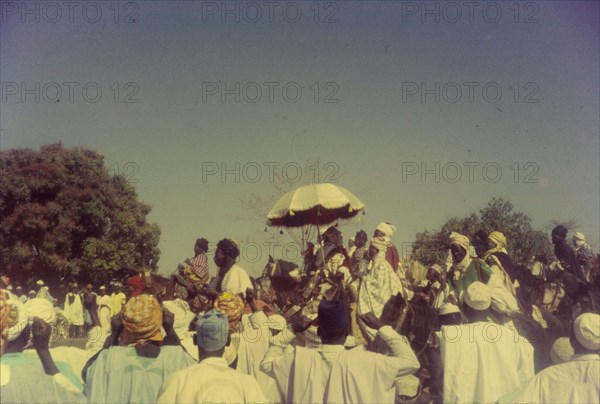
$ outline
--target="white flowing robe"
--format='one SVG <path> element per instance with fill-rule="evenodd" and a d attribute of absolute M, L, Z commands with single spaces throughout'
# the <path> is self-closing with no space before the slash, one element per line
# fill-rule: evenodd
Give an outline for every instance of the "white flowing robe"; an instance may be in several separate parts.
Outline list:
<path fill-rule="evenodd" d="M 399 293 L 406 298 L 402 284 L 400 279 L 385 258 L 385 254 L 379 252 L 372 263 L 372 267 L 363 278 L 359 290 L 358 314 L 363 315 L 371 311 L 379 318 L 382 313 L 384 305 L 389 301 L 389 299 Z M 376 331 L 365 326 L 364 327 L 371 338 L 374 338 Z"/>
<path fill-rule="evenodd" d="M 193 359 L 185 352 L 181 346 L 162 346 L 158 358 L 149 358 L 138 356 L 135 347 L 115 346 L 102 350 L 94 362 L 87 370 L 85 392 L 91 402 L 104 403 L 155 403 L 160 387 L 170 375 L 195 363 Z"/>
<path fill-rule="evenodd" d="M 63 313 L 67 321 L 70 325 L 81 326 L 84 324 L 84 320 L 83 307 L 80 295 L 76 293 L 68 292 L 65 299 L 64 309 Z M 73 303 L 70 303 L 70 297 L 73 297 Z"/>
<path fill-rule="evenodd" d="M 260 368 L 260 364 L 269 347 L 271 336 L 271 330 L 269 327 L 269 320 L 263 311 L 257 311 L 249 316 L 245 315 L 242 318 L 242 331 L 237 335 L 240 339 L 237 351 L 237 365 L 236 370 L 241 373 L 253 376 L 258 382 L 268 401 L 278 403 L 282 400 L 274 378 L 264 372 Z"/>
<path fill-rule="evenodd" d="M 99 294 L 96 299 L 96 303 L 98 307 L 98 315 L 101 327 L 106 330 L 110 330 L 111 309 L 112 301 L 109 295 L 100 296 Z"/>
<path fill-rule="evenodd" d="M 522 384 L 517 390 L 500 398 L 500 403 L 588 403 L 600 403 L 600 356 L 596 354 L 574 355 L 570 361 L 562 364 L 551 366 L 543 370 L 531 379 Z"/>
<path fill-rule="evenodd" d="M 442 327 L 440 341 L 441 352 L 444 369 L 443 402 L 475 402 L 484 403 L 496 401 L 499 397 L 516 389 L 521 383 L 534 375 L 533 346 L 524 338 L 519 335 L 516 330 L 490 322 L 475 322 L 475 323 Z"/>
<path fill-rule="evenodd" d="M 314 349 L 297 346 L 292 350 L 284 352 L 285 348 L 296 336 L 288 329 L 276 336 L 261 363 L 261 370 L 275 377 L 285 403 L 344 402 L 395 403 L 395 381 L 401 377 L 416 372 L 420 365 L 406 339 L 398 334 L 390 326 L 384 326 L 379 330 L 379 334 L 392 350 L 394 357 L 365 351 L 361 346 L 347 351 L 343 345 L 321 345 Z"/>
<path fill-rule="evenodd" d="M 267 401 L 257 381 L 251 376 L 242 374 L 228 367 L 227 362 L 222 358 L 205 358 L 202 362 L 183 369 L 173 374 L 165 381 L 160 389 L 157 402 L 166 404 L 179 403 L 262 403 Z"/>

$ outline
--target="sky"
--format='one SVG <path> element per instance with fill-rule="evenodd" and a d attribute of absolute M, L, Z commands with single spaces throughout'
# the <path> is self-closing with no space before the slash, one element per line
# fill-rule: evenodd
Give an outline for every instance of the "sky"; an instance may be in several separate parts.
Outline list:
<path fill-rule="evenodd" d="M 243 249 L 240 263 L 252 275 L 259 275 L 270 254 L 293 261 L 297 254 L 287 234 L 265 228 L 266 214 L 282 191 L 301 185 L 296 176 L 311 177 L 317 182 L 334 182 L 352 191 L 366 206 L 364 217 L 340 227 L 347 239 L 362 227 L 369 235 L 381 220 L 397 225 L 394 243 L 406 254 L 418 231 L 438 229 L 448 218 L 477 213 L 493 196 L 507 199 L 532 218 L 535 227 L 549 230 L 552 221 L 575 221 L 597 251 L 600 239 L 600 56 L 600 3 L 596 1 L 477 1 L 473 2 L 411 1 L 253 1 L 139 1 L 87 2 L 6 1 L 1 4 L 0 47 L 0 149 L 37 148 L 44 144 L 62 142 L 65 147 L 81 146 L 101 152 L 110 170 L 124 174 L 135 186 L 140 199 L 153 206 L 148 220 L 161 226 L 159 271 L 168 274 L 193 253 L 195 238 L 206 237 L 212 244 L 225 237 L 238 241 Z M 254 195 L 262 198 L 259 206 L 250 207 L 246 201 Z"/>

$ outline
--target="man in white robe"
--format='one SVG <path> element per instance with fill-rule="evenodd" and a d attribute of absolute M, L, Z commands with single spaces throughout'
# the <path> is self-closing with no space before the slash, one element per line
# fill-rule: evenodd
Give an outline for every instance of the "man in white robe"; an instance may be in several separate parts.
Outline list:
<path fill-rule="evenodd" d="M 402 376 L 412 374 L 418 370 L 419 363 L 406 339 L 395 332 L 391 327 L 383 325 L 371 312 L 362 318 L 371 328 L 376 330 L 393 352 L 393 357 L 366 351 L 359 347 L 348 351 L 343 345 L 346 339 L 349 319 L 348 310 L 343 301 L 322 301 L 319 306 L 317 334 L 323 343 L 315 348 L 294 347 L 291 351 L 283 352 L 294 339 L 297 334 L 308 328 L 311 322 L 302 317 L 296 318 L 288 328 L 274 338 L 261 364 L 261 370 L 275 378 L 283 398 L 283 402 L 289 403 L 320 402 L 343 402 L 394 403 L 396 392 L 395 382 Z"/>
<path fill-rule="evenodd" d="M 82 329 L 84 322 L 84 314 L 82 301 L 78 291 L 78 285 L 75 281 L 71 286 L 71 290 L 66 294 L 63 313 L 69 325 L 69 338 L 77 338 L 82 336 Z"/>
<path fill-rule="evenodd" d="M 548 367 L 526 382 L 513 392 L 499 399 L 500 403 L 547 403 L 551 402 L 560 403 L 600 403 L 600 315 L 593 313 L 585 313 L 578 316 L 574 322 L 571 337 L 571 342 L 575 353 L 570 360 L 564 363 Z"/>
<path fill-rule="evenodd" d="M 359 315 L 373 312 L 378 319 L 382 314 L 384 305 L 389 301 L 391 297 L 401 294 L 405 299 L 409 297 L 404 289 L 400 279 L 389 263 L 386 259 L 386 254 L 389 244 L 389 239 L 386 237 L 376 237 L 371 240 L 369 251 L 371 259 L 370 267 L 365 275 L 364 275 L 359 288 L 359 294 L 358 311 Z M 371 339 L 375 337 L 377 331 L 365 326 L 365 331 Z"/>
<path fill-rule="evenodd" d="M 516 330 L 487 321 L 492 300 L 490 288 L 482 282 L 476 281 L 469 285 L 464 293 L 465 311 L 470 324 L 442 326 L 440 342 L 444 373 L 443 402 L 475 402 L 484 403 L 496 401 L 499 397 L 512 391 L 523 381 L 533 376 L 534 372 L 533 347 L 527 340 L 519 335 Z"/>
<path fill-rule="evenodd" d="M 229 325 L 227 316 L 213 309 L 200 317 L 198 321 L 195 340 L 198 346 L 199 363 L 188 367 L 173 374 L 164 382 L 159 392 L 157 403 L 234 403 L 244 403 L 248 402 L 263 403 L 267 401 L 257 381 L 251 376 L 242 374 L 228 367 L 226 360 L 222 357 L 226 346 L 229 342 Z"/>
<path fill-rule="evenodd" d="M 38 280 L 36 283 L 36 288 L 38 288 L 38 290 L 36 296 L 38 298 L 42 298 L 46 299 L 52 303 L 54 305 L 56 302 L 56 298 L 55 298 L 50 294 L 49 289 L 42 280 Z"/>
<path fill-rule="evenodd" d="M 102 285 L 99 289 L 100 295 L 98 295 L 96 299 L 96 303 L 98 308 L 98 315 L 101 327 L 106 331 L 110 331 L 111 326 L 110 321 L 112 314 L 111 310 L 112 302 L 111 298 L 106 293 L 106 287 Z"/>
<path fill-rule="evenodd" d="M 247 272 L 240 266 L 234 263 L 239 255 L 239 249 L 236 243 L 229 239 L 222 239 L 217 245 L 214 257 L 214 261 L 219 269 L 216 279 L 215 277 L 208 288 L 219 294 L 225 292 L 243 296 L 248 288 L 253 289 L 253 286 Z"/>
<path fill-rule="evenodd" d="M 236 370 L 241 373 L 253 376 L 258 382 L 268 401 L 271 402 L 281 402 L 281 397 L 274 378 L 264 372 L 260 368 L 260 363 L 268 349 L 272 337 L 286 328 L 287 323 L 284 317 L 280 315 L 275 315 L 267 316 L 263 310 L 259 310 L 256 304 L 254 291 L 250 289 L 246 291 L 246 300 L 252 311 L 250 315 L 244 314 L 241 318 L 241 328 L 240 332 L 231 335 L 232 342 L 237 346 L 237 361 Z M 238 339 L 237 343 L 234 342 L 234 337 Z"/>
<path fill-rule="evenodd" d="M 184 351 L 173 328 L 174 316 L 163 308 L 153 295 L 141 294 L 130 299 L 125 305 L 120 315 L 114 318 L 112 332 L 104 344 L 104 348 L 89 360 L 82 371 L 86 384 L 86 395 L 92 403 L 155 403 L 160 387 L 168 376 L 194 363 L 194 359 Z M 162 329 L 166 333 L 163 337 Z"/>

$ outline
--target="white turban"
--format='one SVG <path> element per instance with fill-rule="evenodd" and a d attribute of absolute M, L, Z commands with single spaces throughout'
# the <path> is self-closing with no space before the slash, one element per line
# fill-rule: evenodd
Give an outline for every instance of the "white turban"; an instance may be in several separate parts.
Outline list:
<path fill-rule="evenodd" d="M 50 325 L 54 324 L 57 318 L 57 314 L 55 309 L 51 303 L 47 299 L 43 298 L 34 298 L 27 301 L 24 306 L 30 318 L 37 317 Z"/>
<path fill-rule="evenodd" d="M 8 305 L 13 307 L 16 311 L 16 320 L 14 324 L 8 328 L 8 336 L 7 341 L 13 341 L 18 338 L 25 329 L 28 323 L 29 318 L 26 310 L 22 302 L 16 299 L 9 299 L 7 302 Z"/>
<path fill-rule="evenodd" d="M 195 317 L 194 313 L 190 308 L 188 303 L 180 299 L 164 301 L 162 303 L 164 308 L 165 308 L 174 315 L 174 321 L 173 328 L 178 336 L 183 336 L 188 330 L 190 324 Z"/>
<path fill-rule="evenodd" d="M 451 244 L 453 244 L 458 245 L 462 247 L 468 252 L 469 252 L 470 242 L 470 240 L 465 236 L 456 232 L 452 232 L 449 237 L 450 243 Z"/>
<path fill-rule="evenodd" d="M 44 286 L 44 282 L 42 280 L 38 280 L 36 283 L 37 285 Z"/>
<path fill-rule="evenodd" d="M 490 288 L 485 284 L 476 280 L 475 282 L 471 283 L 467 289 L 464 298 L 465 304 L 474 309 L 480 311 L 488 309 L 490 307 L 492 300 Z"/>
<path fill-rule="evenodd" d="M 576 340 L 585 348 L 592 351 L 596 351 L 600 350 L 600 315 L 593 313 L 585 313 L 578 316 L 573 323 L 573 329 Z"/>
<path fill-rule="evenodd" d="M 371 239 L 370 244 L 371 246 L 375 247 L 378 251 L 383 252 L 385 253 L 389 245 L 390 241 L 389 237 L 375 237 Z"/>
<path fill-rule="evenodd" d="M 376 230 L 378 230 L 382 233 L 387 237 L 391 238 L 395 232 L 397 228 L 388 222 L 381 222 L 376 228 Z"/>
<path fill-rule="evenodd" d="M 443 304 L 438 310 L 438 314 L 441 315 L 447 315 L 456 313 L 460 313 L 460 311 L 459 307 L 452 303 L 447 303 Z"/>
<path fill-rule="evenodd" d="M 586 240 L 585 235 L 583 233 L 579 232 L 575 232 L 573 235 L 573 240 L 579 240 L 585 242 Z"/>
<path fill-rule="evenodd" d="M 553 343 L 550 354 L 552 362 L 555 364 L 559 364 L 564 363 L 570 360 L 574 353 L 574 349 L 571 345 L 569 337 L 560 337 Z"/>

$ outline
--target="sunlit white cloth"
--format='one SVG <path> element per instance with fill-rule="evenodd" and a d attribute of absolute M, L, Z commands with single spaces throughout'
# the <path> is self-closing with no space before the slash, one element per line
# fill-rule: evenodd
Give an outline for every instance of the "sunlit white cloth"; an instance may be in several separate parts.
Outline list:
<path fill-rule="evenodd" d="M 443 402 L 477 402 L 482 403 L 493 402 L 503 395 L 509 393 L 518 387 L 522 381 L 531 378 L 534 373 L 533 348 L 529 342 L 518 334 L 516 330 L 490 322 L 477 322 L 469 324 L 448 326 L 441 327 L 440 343 L 444 372 Z"/>
<path fill-rule="evenodd" d="M 512 392 L 500 398 L 499 403 L 595 403 L 600 402 L 600 356 L 596 354 L 585 354 L 583 355 L 576 355 L 568 362 L 546 368 Z"/>
<path fill-rule="evenodd" d="M 358 314 L 363 315 L 371 311 L 379 318 L 382 313 L 384 305 L 388 302 L 391 297 L 400 294 L 405 296 L 404 289 L 400 279 L 385 258 L 385 253 L 379 252 L 372 264 L 371 268 L 363 278 L 359 290 Z M 376 331 L 370 328 L 365 325 L 365 330 L 372 339 L 376 335 Z"/>

